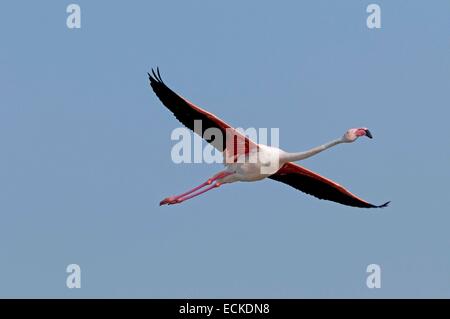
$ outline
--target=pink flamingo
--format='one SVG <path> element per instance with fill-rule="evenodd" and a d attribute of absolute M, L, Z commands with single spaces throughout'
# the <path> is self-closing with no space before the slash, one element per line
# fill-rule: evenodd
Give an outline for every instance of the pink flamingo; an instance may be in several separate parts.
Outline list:
<path fill-rule="evenodd" d="M 379 205 L 374 205 L 356 196 L 337 183 L 292 162 L 306 159 L 338 144 L 355 142 L 358 138 L 364 136 L 372 138 L 370 131 L 366 128 L 354 128 L 347 130 L 343 136 L 327 143 L 303 152 L 290 153 L 277 148 L 261 144 L 257 144 L 214 115 L 200 108 L 177 94 L 164 84 L 157 67 L 156 73 L 152 68 L 152 75 L 148 73 L 151 87 L 161 101 L 175 116 L 185 126 L 194 131 L 194 121 L 200 120 L 202 124 L 200 135 L 217 149 L 223 153 L 226 168 L 196 187 L 180 195 L 167 197 L 161 201 L 160 205 L 178 204 L 225 184 L 239 181 L 250 182 L 267 178 L 287 184 L 303 192 L 321 199 L 333 201 L 345 205 L 364 208 L 377 208 L 386 207 L 390 202 Z M 204 132 L 209 129 L 219 130 L 221 138 L 205 137 Z"/>

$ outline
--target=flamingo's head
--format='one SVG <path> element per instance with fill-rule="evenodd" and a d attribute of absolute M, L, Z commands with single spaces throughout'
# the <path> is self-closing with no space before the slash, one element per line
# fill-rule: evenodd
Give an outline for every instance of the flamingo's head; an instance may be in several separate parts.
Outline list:
<path fill-rule="evenodd" d="M 350 129 L 345 133 L 343 137 L 344 141 L 349 143 L 352 142 L 356 141 L 359 137 L 363 136 L 367 136 L 369 138 L 373 138 L 373 137 L 370 131 L 366 128 L 354 128 Z"/>

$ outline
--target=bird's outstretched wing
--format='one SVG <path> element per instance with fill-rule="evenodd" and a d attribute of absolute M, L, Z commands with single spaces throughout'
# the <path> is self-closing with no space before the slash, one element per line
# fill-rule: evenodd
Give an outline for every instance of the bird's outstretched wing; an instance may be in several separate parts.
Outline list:
<path fill-rule="evenodd" d="M 258 148 L 256 144 L 222 120 L 213 114 L 206 111 L 190 102 L 173 91 L 163 82 L 158 68 L 156 72 L 152 69 L 152 74 L 148 73 L 151 87 L 161 101 L 175 116 L 181 123 L 199 135 L 221 152 L 226 151 L 225 154 L 226 161 L 236 161 L 237 155 L 247 153 L 253 148 Z M 213 135 L 204 137 L 205 131 L 211 128 L 219 129 L 221 133 L 219 137 Z M 194 125 L 196 120 L 201 120 L 201 131 L 196 132 Z M 209 131 L 213 132 L 214 130 Z"/>
<path fill-rule="evenodd" d="M 321 199 L 333 201 L 344 205 L 363 208 L 378 208 L 385 207 L 390 203 L 388 202 L 378 206 L 371 204 L 361 199 L 347 190 L 343 187 L 335 182 L 296 164 L 289 162 L 291 163 L 287 163 L 274 174 L 268 177 L 274 180 L 287 184 L 303 192 Z"/>

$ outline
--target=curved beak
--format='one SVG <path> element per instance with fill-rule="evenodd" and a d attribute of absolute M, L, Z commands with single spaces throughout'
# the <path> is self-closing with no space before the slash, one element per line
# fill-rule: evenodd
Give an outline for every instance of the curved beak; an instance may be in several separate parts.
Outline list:
<path fill-rule="evenodd" d="M 371 133 L 367 128 L 365 131 L 366 134 L 365 134 L 368 138 L 372 139 L 373 137 Z"/>

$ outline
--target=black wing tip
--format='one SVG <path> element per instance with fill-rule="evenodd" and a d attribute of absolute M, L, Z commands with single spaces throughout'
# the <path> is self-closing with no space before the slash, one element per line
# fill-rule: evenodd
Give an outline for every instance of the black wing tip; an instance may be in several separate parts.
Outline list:
<path fill-rule="evenodd" d="M 371 209 L 372 208 L 384 208 L 389 206 L 387 205 L 389 205 L 391 201 L 387 201 L 387 202 L 381 205 L 375 206 L 377 205 L 372 205 Z"/>
<path fill-rule="evenodd" d="M 156 82 L 157 83 L 164 83 L 160 74 L 159 67 L 156 67 L 156 73 L 154 68 L 151 69 L 151 75 L 148 71 L 147 73 L 149 77 L 150 82 L 152 83 Z"/>
<path fill-rule="evenodd" d="M 392 201 L 387 201 L 387 202 L 379 206 L 381 208 L 387 207 L 390 203 Z"/>

